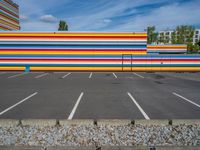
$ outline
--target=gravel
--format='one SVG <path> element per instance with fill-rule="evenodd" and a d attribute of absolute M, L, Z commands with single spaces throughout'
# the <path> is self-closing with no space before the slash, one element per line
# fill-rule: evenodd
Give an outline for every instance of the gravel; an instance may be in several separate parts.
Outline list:
<path fill-rule="evenodd" d="M 165 125 L 151 125 L 147 126 L 143 125 L 134 125 L 130 124 L 130 125 L 78 125 L 54 126 L 48 126 L 44 127 L 34 126 L 21 126 L 5 127 L 0 127 L 0 145 L 3 146 L 17 145 L 32 146 L 42 146 L 43 148 L 47 146 L 133 146 L 137 145 L 158 146 L 170 145 L 181 146 L 200 146 L 200 125 Z"/>

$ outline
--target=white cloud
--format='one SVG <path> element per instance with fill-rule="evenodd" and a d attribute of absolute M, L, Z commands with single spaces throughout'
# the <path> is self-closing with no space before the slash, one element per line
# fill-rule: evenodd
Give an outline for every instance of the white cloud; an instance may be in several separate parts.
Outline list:
<path fill-rule="evenodd" d="M 111 19 L 104 19 L 103 22 L 106 23 L 110 23 L 111 21 Z"/>
<path fill-rule="evenodd" d="M 107 30 L 118 31 L 144 31 L 144 29 L 148 26 L 156 25 L 154 26 L 156 26 L 158 30 L 162 30 L 168 28 L 174 29 L 177 25 L 183 25 L 181 24 L 188 25 L 199 25 L 200 23 L 200 22 L 199 18 L 197 14 L 200 14 L 200 8 L 199 10 L 200 1 L 194 1 L 192 2 L 188 2 L 183 4 L 179 3 L 175 3 L 158 8 L 153 10 L 147 14 L 142 15 L 138 15 L 125 21 L 121 24 L 113 28 L 113 27 Z"/>
<path fill-rule="evenodd" d="M 57 22 L 58 19 L 52 15 L 48 14 L 49 15 L 44 15 L 40 17 L 40 21 L 48 23 L 52 23 Z"/>

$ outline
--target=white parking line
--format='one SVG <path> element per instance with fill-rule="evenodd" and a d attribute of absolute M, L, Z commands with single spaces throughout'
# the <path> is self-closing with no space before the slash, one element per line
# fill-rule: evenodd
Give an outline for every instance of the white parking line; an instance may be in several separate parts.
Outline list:
<path fill-rule="evenodd" d="M 27 74 L 28 74 L 26 71 L 25 73 L 15 74 L 17 75 L 10 76 L 7 78 L 13 78 Z"/>
<path fill-rule="evenodd" d="M 117 76 L 114 72 L 113 75 L 116 79 L 117 77 Z"/>
<path fill-rule="evenodd" d="M 150 120 L 150 118 L 148 116 L 137 102 L 129 92 L 127 92 L 128 95 L 132 100 L 138 108 L 144 117 L 145 119 Z"/>
<path fill-rule="evenodd" d="M 174 92 L 173 93 L 173 94 L 180 98 L 181 98 L 194 105 L 200 108 L 200 105 L 182 96 L 181 95 Z"/>
<path fill-rule="evenodd" d="M 46 75 L 48 75 L 48 73 L 44 73 L 44 74 L 39 75 L 34 78 L 40 78 Z"/>
<path fill-rule="evenodd" d="M 135 75 L 141 78 L 145 78 L 143 76 L 136 73 L 132 73 Z"/>
<path fill-rule="evenodd" d="M 29 99 L 37 94 L 37 92 L 34 93 L 22 100 L 8 108 L 1 112 L 0 111 L 0 115 L 4 114 L 5 113 L 18 105 Z"/>
<path fill-rule="evenodd" d="M 78 99 L 71 112 L 68 118 L 68 120 L 71 120 L 73 117 L 78 106 L 80 102 L 81 98 L 82 98 L 84 93 L 82 92 L 78 98 Z"/>
<path fill-rule="evenodd" d="M 66 75 L 62 76 L 62 79 L 66 78 L 67 76 L 71 74 L 72 73 L 67 73 Z"/>
<path fill-rule="evenodd" d="M 93 73 L 91 72 L 89 76 L 89 78 L 91 78 Z"/>
<path fill-rule="evenodd" d="M 5 72 L 0 72 L 0 75 L 5 74 L 7 73 Z"/>

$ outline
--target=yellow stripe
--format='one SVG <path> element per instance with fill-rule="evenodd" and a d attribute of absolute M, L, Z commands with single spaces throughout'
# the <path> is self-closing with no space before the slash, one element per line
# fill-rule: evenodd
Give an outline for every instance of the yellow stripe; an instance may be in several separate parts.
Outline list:
<path fill-rule="evenodd" d="M 7 71 L 12 70 L 18 70 L 22 71 L 25 70 L 25 67 L 14 67 L 10 66 L 12 67 L 0 67 L 0 70 L 9 70 Z"/>

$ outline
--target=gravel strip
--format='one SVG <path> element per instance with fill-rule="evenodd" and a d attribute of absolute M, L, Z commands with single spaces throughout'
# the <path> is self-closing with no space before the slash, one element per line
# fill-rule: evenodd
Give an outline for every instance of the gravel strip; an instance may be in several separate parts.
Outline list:
<path fill-rule="evenodd" d="M 43 148 L 47 146 L 133 146 L 137 145 L 158 146 L 170 145 L 181 146 L 200 146 L 200 125 L 183 125 L 185 124 L 175 126 L 171 125 L 164 126 L 152 125 L 148 126 L 140 125 L 134 125 L 99 125 L 98 126 L 92 125 L 80 125 L 58 126 L 48 126 L 44 127 L 34 126 L 22 126 L 4 127 L 0 127 L 0 145 L 3 146 L 15 145 L 34 146 L 42 146 Z"/>

